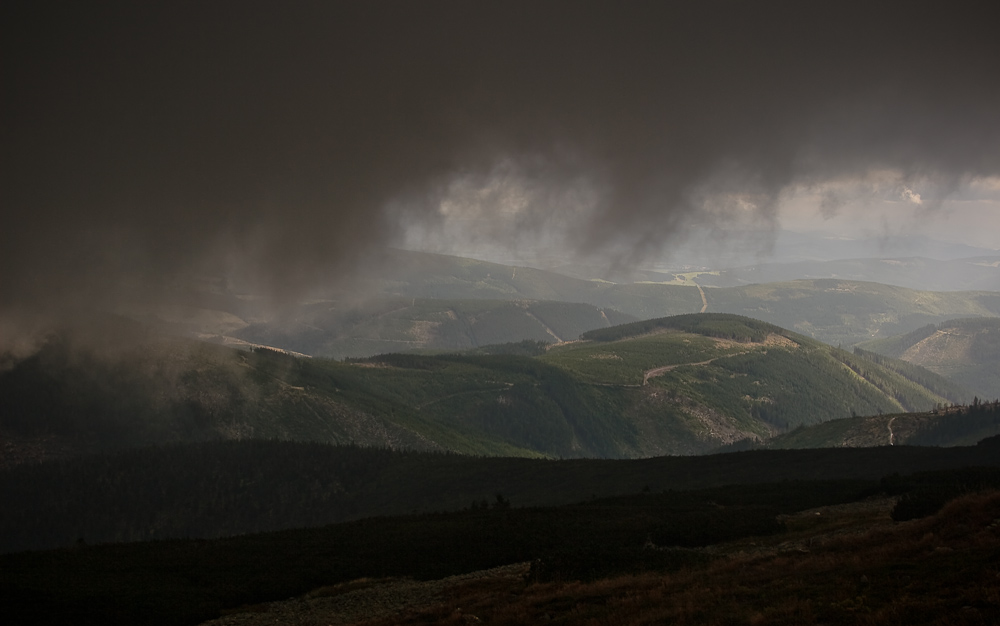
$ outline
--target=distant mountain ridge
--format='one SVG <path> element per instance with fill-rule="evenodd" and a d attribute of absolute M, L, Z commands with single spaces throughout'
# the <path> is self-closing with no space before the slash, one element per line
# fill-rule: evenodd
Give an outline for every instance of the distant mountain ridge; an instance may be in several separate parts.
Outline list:
<path fill-rule="evenodd" d="M 706 230 L 694 228 L 673 243 L 666 259 L 648 266 L 656 271 L 714 270 L 751 267 L 762 265 L 788 265 L 835 262 L 863 259 L 897 259 L 919 257 L 935 261 L 951 261 L 976 257 L 1000 257 L 1000 250 L 941 240 L 921 235 L 869 236 L 846 236 L 823 231 L 801 232 L 788 230 L 730 231 L 716 229 Z M 483 251 L 457 248 L 449 251 L 441 250 L 442 254 L 480 258 L 505 265 L 525 265 L 582 278 L 604 278 L 618 282 L 630 282 L 638 279 L 629 271 L 620 269 L 609 272 L 608 264 L 553 258 L 547 250 L 520 258 L 500 256 L 476 256 Z M 781 280 L 806 278 L 800 275 L 787 277 Z M 878 280 L 869 276 L 859 280 Z"/>
<path fill-rule="evenodd" d="M 287 310 L 283 318 L 264 317 L 256 300 L 227 293 L 190 293 L 187 307 L 131 315 L 172 332 L 235 345 L 263 345 L 316 356 L 343 358 L 411 350 L 459 350 L 506 342 L 572 340 L 587 331 L 630 321 L 705 311 L 739 314 L 766 321 L 834 345 L 851 346 L 867 340 L 908 332 L 925 325 L 963 317 L 1000 315 L 1000 291 L 922 291 L 891 285 L 840 278 L 818 278 L 725 287 L 712 286 L 744 282 L 737 271 L 643 273 L 644 282 L 619 284 L 574 278 L 546 271 L 433 254 L 391 250 L 375 257 L 364 268 L 357 282 L 340 286 Z M 978 284 L 971 268 L 983 271 L 987 283 L 1000 273 L 1000 257 L 994 266 L 990 259 L 937 262 L 922 260 L 866 260 L 837 263 L 859 266 L 850 276 L 863 275 L 873 266 L 904 276 L 951 276 L 969 269 L 968 282 Z"/>
<path fill-rule="evenodd" d="M 908 257 L 917 255 L 936 260 L 947 261 L 982 256 L 999 256 L 999 250 L 940 240 L 924 235 L 911 235 L 846 237 L 823 232 L 796 232 L 783 230 L 778 233 L 770 256 L 780 262 L 819 261 L 835 261 L 844 259 Z"/>
<path fill-rule="evenodd" d="M 1000 254 L 950 260 L 937 260 L 924 257 L 880 258 L 865 258 L 824 261 L 806 261 L 783 263 L 765 263 L 744 267 L 725 269 L 718 272 L 701 274 L 697 280 L 702 286 L 731 287 L 756 283 L 782 282 L 803 279 L 832 279 L 873 282 L 923 291 L 1000 291 Z"/>
<path fill-rule="evenodd" d="M 709 311 L 722 311 L 760 319 L 795 331 L 833 345 L 852 346 L 873 338 L 885 337 L 914 330 L 929 323 L 939 323 L 951 319 L 966 317 L 995 317 L 1000 314 L 1000 292 L 986 291 L 958 292 L 939 292 L 919 291 L 876 283 L 831 279 L 812 279 L 729 288 L 705 289 Z"/>

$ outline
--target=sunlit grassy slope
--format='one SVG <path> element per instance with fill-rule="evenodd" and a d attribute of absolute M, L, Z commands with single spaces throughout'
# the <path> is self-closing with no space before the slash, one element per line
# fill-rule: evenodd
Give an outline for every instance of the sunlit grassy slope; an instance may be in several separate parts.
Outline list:
<path fill-rule="evenodd" d="M 588 341 L 554 346 L 540 359 L 570 371 L 582 380 L 591 383 L 641 386 L 646 380 L 646 372 L 664 367 L 672 367 L 706 361 L 723 356 L 747 352 L 747 346 L 734 345 L 708 337 L 669 330 L 640 337 L 632 337 L 613 342 L 598 342 Z"/>

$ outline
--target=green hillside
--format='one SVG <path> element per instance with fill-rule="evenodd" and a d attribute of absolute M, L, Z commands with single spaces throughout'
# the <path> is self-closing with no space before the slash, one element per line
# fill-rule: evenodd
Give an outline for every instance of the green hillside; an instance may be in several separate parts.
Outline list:
<path fill-rule="evenodd" d="M 926 325 L 906 334 L 872 341 L 861 344 L 862 348 L 921 366 L 967 387 L 984 399 L 1000 399 L 1000 318 L 971 318 Z"/>
<path fill-rule="evenodd" d="M 906 377 L 914 372 L 897 372 L 862 356 L 854 355 L 757 320 L 717 314 L 700 314 L 640 322 L 585 334 L 589 338 L 609 340 L 556 346 L 542 359 L 559 365 L 598 385 L 636 385 L 644 400 L 633 405 L 637 420 L 655 432 L 666 429 L 698 434 L 707 439 L 735 437 L 738 432 L 762 438 L 804 424 L 814 424 L 841 417 L 928 409 L 947 399 Z M 957 398 L 959 391 L 945 384 L 938 390 Z"/>
<path fill-rule="evenodd" d="M 537 357 L 528 356 L 538 343 L 492 354 L 389 354 L 345 362 L 294 357 L 271 350 L 239 351 L 209 344 L 166 339 L 134 329 L 115 354 L 79 345 L 69 337 L 55 338 L 38 353 L 0 374 L 0 433 L 23 444 L 67 447 L 71 451 L 110 449 L 155 443 L 223 439 L 277 439 L 425 450 L 448 450 L 465 454 L 562 457 L 627 457 L 702 453 L 745 438 L 763 439 L 802 424 L 813 424 L 848 416 L 920 410 L 955 401 L 946 384 L 932 390 L 911 379 L 920 369 L 891 368 L 861 354 L 854 355 L 760 321 L 720 314 L 693 314 L 626 325 L 595 332 L 598 339 L 558 344 Z"/>

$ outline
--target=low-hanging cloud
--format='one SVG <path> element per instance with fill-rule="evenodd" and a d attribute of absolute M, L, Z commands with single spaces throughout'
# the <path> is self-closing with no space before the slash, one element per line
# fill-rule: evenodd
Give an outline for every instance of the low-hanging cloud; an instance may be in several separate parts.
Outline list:
<path fill-rule="evenodd" d="M 169 287 L 192 276 L 226 276 L 281 301 L 350 273 L 359 253 L 400 240 L 405 226 L 434 230 L 444 203 L 460 197 L 487 212 L 508 211 L 500 239 L 565 222 L 564 242 L 581 250 L 626 250 L 629 260 L 657 250 L 691 223 L 723 223 L 749 212 L 768 225 L 782 190 L 890 170 L 899 173 L 900 190 L 919 177 L 956 181 L 1000 175 L 1000 86 L 994 67 L 1000 52 L 988 3 L 633 2 L 460 2 L 134 3 L 59 8 L 4 4 L 2 178 L 3 225 L 0 229 L 0 308 L 25 314 L 127 298 L 155 300 Z M 488 191 L 504 183 L 520 205 Z M 835 210 L 838 199 L 831 190 L 826 209 Z"/>

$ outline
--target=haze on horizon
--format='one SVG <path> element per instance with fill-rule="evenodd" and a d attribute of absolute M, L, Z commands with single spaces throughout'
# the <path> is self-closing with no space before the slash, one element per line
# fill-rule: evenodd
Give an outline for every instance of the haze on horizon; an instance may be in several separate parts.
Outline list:
<path fill-rule="evenodd" d="M 0 184 L 4 221 L 0 234 L 0 317 L 38 317 L 68 307 L 137 298 L 155 302 L 166 287 L 193 275 L 226 276 L 280 302 L 352 273 L 362 254 L 380 247 L 492 247 L 516 257 L 540 248 L 621 267 L 669 261 L 672 251 L 696 235 L 767 258 L 778 230 L 822 230 L 887 239 L 924 235 L 1000 250 L 1000 82 L 994 69 L 1000 50 L 989 3 L 613 2 L 318 2 L 109 3 L 98 6 L 5 3 L 2 10 L 2 118 Z"/>

